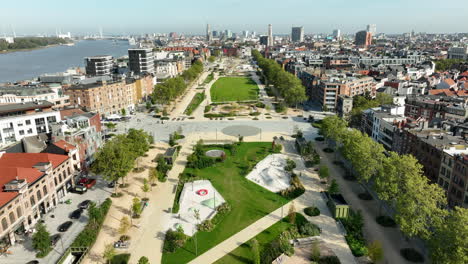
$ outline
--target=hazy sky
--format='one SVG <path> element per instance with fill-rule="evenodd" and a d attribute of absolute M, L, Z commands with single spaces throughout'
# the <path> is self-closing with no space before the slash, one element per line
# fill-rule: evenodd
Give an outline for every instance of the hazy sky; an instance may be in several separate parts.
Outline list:
<path fill-rule="evenodd" d="M 54 33 L 56 28 L 74 33 L 97 33 L 100 25 L 105 33 L 147 33 L 158 32 L 163 33 L 171 31 L 196 34 L 204 32 L 206 23 L 210 23 L 213 30 L 231 29 L 234 33 L 243 30 L 252 30 L 262 33 L 266 32 L 267 24 L 272 23 L 274 33 L 289 33 L 292 25 L 303 25 L 306 33 L 315 33 L 330 32 L 335 28 L 341 29 L 343 33 L 352 33 L 365 28 L 366 24 L 377 24 L 377 32 L 392 33 L 410 32 L 413 28 L 416 32 L 468 32 L 468 9 L 467 0 L 323 0 L 187 0 L 76 0 L 26 0 L 8 1 L 4 0 L 0 5 L 0 29 L 10 33 L 12 25 L 16 30 L 17 34 Z"/>

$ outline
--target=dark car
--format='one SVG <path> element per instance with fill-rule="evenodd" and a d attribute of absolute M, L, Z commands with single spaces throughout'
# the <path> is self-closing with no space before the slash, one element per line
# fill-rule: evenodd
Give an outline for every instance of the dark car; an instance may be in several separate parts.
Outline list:
<path fill-rule="evenodd" d="M 58 227 L 58 231 L 62 232 L 66 232 L 72 225 L 73 223 L 72 221 L 68 221 L 66 222 L 65 222 Z"/>
<path fill-rule="evenodd" d="M 89 200 L 85 200 L 79 204 L 78 207 L 78 208 L 82 209 L 86 209 L 88 208 L 91 201 Z"/>
<path fill-rule="evenodd" d="M 77 185 L 73 187 L 71 191 L 75 193 L 82 194 L 86 192 L 87 191 L 87 187 L 86 187 L 82 185 Z"/>
<path fill-rule="evenodd" d="M 112 181 L 108 183 L 108 188 L 114 188 L 116 184 L 116 181 Z"/>
<path fill-rule="evenodd" d="M 56 245 L 61 238 L 61 235 L 60 234 L 56 234 L 50 237 L 51 245 L 54 246 Z"/>
<path fill-rule="evenodd" d="M 37 260 L 33 260 L 26 263 L 27 264 L 39 264 L 39 261 Z"/>
<path fill-rule="evenodd" d="M 82 213 L 82 209 L 77 209 L 75 210 L 70 214 L 70 218 L 73 219 L 79 219 Z"/>

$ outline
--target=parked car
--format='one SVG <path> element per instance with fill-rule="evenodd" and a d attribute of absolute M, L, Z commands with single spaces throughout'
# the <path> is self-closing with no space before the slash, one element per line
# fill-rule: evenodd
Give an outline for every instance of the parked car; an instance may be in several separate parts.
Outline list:
<path fill-rule="evenodd" d="M 52 246 L 56 246 L 56 245 L 61 238 L 61 235 L 59 234 L 54 234 L 56 235 L 52 235 L 50 238 L 51 244 Z"/>
<path fill-rule="evenodd" d="M 83 210 L 81 209 L 77 209 L 75 210 L 70 214 L 70 218 L 73 219 L 79 219 L 81 215 Z"/>
<path fill-rule="evenodd" d="M 67 221 L 63 223 L 58 227 L 58 231 L 63 232 L 65 232 L 72 226 L 73 222 L 71 221 Z"/>
<path fill-rule="evenodd" d="M 86 187 L 82 185 L 77 185 L 72 188 L 72 192 L 82 194 L 86 192 L 87 191 L 87 187 Z"/>
<path fill-rule="evenodd" d="M 96 184 L 96 179 L 90 178 L 83 178 L 79 180 L 79 185 L 85 186 L 88 190 L 89 189 Z"/>
<path fill-rule="evenodd" d="M 114 188 L 116 184 L 116 181 L 112 181 L 108 183 L 108 188 Z"/>
<path fill-rule="evenodd" d="M 26 263 L 27 264 L 39 264 L 39 261 L 37 260 L 33 260 Z"/>
<path fill-rule="evenodd" d="M 86 209 L 88 208 L 91 201 L 89 200 L 85 200 L 79 204 L 78 207 L 78 208 L 82 209 Z"/>

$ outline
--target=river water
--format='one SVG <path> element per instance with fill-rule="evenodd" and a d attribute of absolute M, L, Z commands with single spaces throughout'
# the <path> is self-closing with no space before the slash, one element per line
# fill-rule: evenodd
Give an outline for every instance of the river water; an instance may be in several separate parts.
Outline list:
<path fill-rule="evenodd" d="M 5 82 L 11 82 L 35 78 L 42 74 L 47 73 L 63 72 L 71 67 L 84 66 L 84 58 L 89 56 L 102 55 L 111 55 L 115 57 L 120 57 L 128 54 L 127 50 L 131 48 L 126 41 L 98 40 L 85 40 L 76 42 L 74 46 L 57 46 L 29 51 L 25 51 L 0 54 L 0 83 Z"/>

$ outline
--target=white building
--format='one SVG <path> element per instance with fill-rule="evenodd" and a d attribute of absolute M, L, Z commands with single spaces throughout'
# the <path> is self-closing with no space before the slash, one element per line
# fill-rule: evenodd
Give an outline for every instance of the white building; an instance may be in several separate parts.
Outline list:
<path fill-rule="evenodd" d="M 34 136 L 43 133 L 50 133 L 50 124 L 58 121 L 61 119 L 60 112 L 52 110 L 53 103 L 45 101 L 40 101 L 38 102 L 31 102 L 18 104 L 0 105 L 0 146 L 5 146 L 20 140 L 25 137 L 30 136 Z"/>
<path fill-rule="evenodd" d="M 461 59 L 465 60 L 468 59 L 468 46 L 463 46 L 465 47 L 453 47 L 449 48 L 448 53 L 448 58 L 451 59 Z"/>
<path fill-rule="evenodd" d="M 58 108 L 63 107 L 69 105 L 69 96 L 63 94 L 62 86 L 58 84 L 50 84 L 47 86 L 8 86 L 0 87 L 0 104 L 16 104 L 30 102 L 47 101 L 52 103 L 54 108 Z"/>

